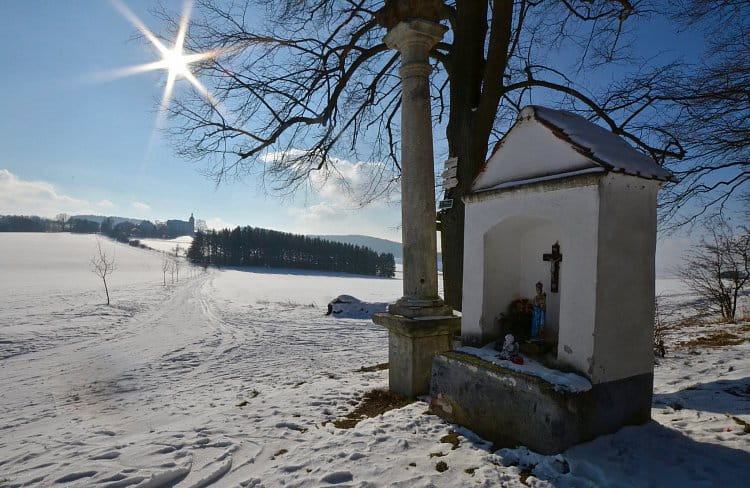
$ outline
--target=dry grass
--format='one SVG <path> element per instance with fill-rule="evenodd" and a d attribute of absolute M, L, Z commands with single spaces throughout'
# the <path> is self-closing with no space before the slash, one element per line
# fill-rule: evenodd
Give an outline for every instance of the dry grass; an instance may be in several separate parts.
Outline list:
<path fill-rule="evenodd" d="M 280 456 L 287 453 L 289 451 L 286 449 L 281 449 L 275 453 L 272 457 L 271 459 L 275 461 L 276 457 Z"/>
<path fill-rule="evenodd" d="M 739 425 L 743 428 L 743 432 L 746 434 L 750 434 L 750 423 L 749 423 L 738 417 L 732 415 L 732 419 Z"/>
<path fill-rule="evenodd" d="M 722 330 L 706 335 L 701 336 L 690 340 L 677 343 L 678 347 L 683 349 L 702 348 L 716 348 L 741 344 L 746 342 L 750 342 L 750 338 L 738 335 Z"/>
<path fill-rule="evenodd" d="M 375 417 L 393 409 L 401 408 L 413 402 L 414 401 L 392 392 L 382 389 L 377 389 L 365 393 L 361 401 L 357 407 L 343 418 L 335 421 L 334 426 L 338 428 L 347 429 L 353 428 L 363 419 Z"/>
<path fill-rule="evenodd" d="M 441 473 L 448 470 L 449 469 L 447 463 L 446 463 L 443 461 L 439 461 L 436 465 L 435 467 L 436 471 L 441 472 Z"/>
<path fill-rule="evenodd" d="M 387 362 L 371 366 L 363 367 L 362 367 L 354 372 L 373 372 L 385 370 L 389 368 L 389 363 Z"/>
<path fill-rule="evenodd" d="M 532 475 L 532 471 L 527 469 L 525 469 L 521 471 L 519 475 L 520 481 L 523 485 L 529 486 L 527 482 L 528 478 Z"/>
<path fill-rule="evenodd" d="M 452 445 L 452 451 L 458 448 L 460 444 L 460 441 L 458 433 L 452 430 L 450 433 L 442 437 L 440 440 L 441 443 L 448 443 Z"/>

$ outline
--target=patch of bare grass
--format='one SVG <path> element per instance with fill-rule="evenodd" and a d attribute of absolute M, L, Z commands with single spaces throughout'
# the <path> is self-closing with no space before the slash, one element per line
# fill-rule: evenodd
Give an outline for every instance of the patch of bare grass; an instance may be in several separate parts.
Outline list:
<path fill-rule="evenodd" d="M 743 432 L 746 434 L 750 434 L 750 423 L 749 423 L 738 417 L 734 416 L 732 416 L 732 420 L 743 428 Z"/>
<path fill-rule="evenodd" d="M 701 336 L 687 341 L 680 342 L 677 344 L 679 348 L 687 349 L 698 348 L 717 348 L 727 346 L 739 345 L 746 342 L 750 342 L 750 338 L 741 336 L 722 330 L 706 335 Z"/>
<path fill-rule="evenodd" d="M 277 459 L 275 458 L 277 457 L 285 454 L 289 451 L 286 449 L 280 449 L 270 458 L 273 460 Z"/>
<path fill-rule="evenodd" d="M 527 469 L 525 469 L 521 471 L 519 475 L 520 481 L 523 485 L 529 486 L 527 482 L 528 478 L 532 475 L 532 471 Z"/>
<path fill-rule="evenodd" d="M 401 408 L 413 402 L 414 401 L 405 397 L 383 389 L 375 389 L 364 394 L 358 406 L 343 418 L 335 421 L 334 426 L 338 428 L 347 429 L 355 427 L 361 420 L 374 417 L 382 414 L 390 410 Z"/>
<path fill-rule="evenodd" d="M 385 370 L 389 368 L 389 363 L 387 362 L 371 366 L 363 367 L 362 367 L 354 372 L 356 372 L 360 373 L 373 372 Z"/>
<path fill-rule="evenodd" d="M 452 445 L 452 451 L 458 448 L 460 444 L 460 441 L 458 433 L 452 430 L 450 433 L 442 437 L 440 440 L 441 443 L 448 443 Z"/>

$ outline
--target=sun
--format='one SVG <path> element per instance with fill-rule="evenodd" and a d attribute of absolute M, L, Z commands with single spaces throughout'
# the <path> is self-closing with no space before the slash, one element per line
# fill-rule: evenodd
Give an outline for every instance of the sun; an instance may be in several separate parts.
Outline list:
<path fill-rule="evenodd" d="M 215 107 L 217 103 L 202 83 L 198 80 L 190 69 L 190 65 L 197 62 L 218 57 L 221 53 L 217 51 L 211 51 L 199 53 L 186 53 L 184 47 L 185 40 L 192 4 L 191 0 L 186 1 L 175 38 L 172 46 L 168 46 L 148 29 L 138 17 L 120 0 L 110 0 L 115 8 L 134 25 L 157 50 L 162 59 L 153 62 L 117 70 L 115 77 L 124 76 L 156 70 L 164 70 L 168 73 L 159 113 L 163 114 L 169 106 L 175 83 L 179 79 L 185 79 Z"/>
<path fill-rule="evenodd" d="M 173 49 L 163 55 L 163 60 L 166 68 L 170 74 L 176 77 L 185 74 L 188 70 L 188 62 L 185 55 Z"/>

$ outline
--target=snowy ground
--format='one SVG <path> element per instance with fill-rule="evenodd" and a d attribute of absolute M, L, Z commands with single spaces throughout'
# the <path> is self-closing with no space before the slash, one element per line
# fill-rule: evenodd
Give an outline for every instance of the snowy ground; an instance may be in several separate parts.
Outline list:
<path fill-rule="evenodd" d="M 183 257 L 192 243 L 194 237 L 190 236 L 181 236 L 173 239 L 150 239 L 152 238 L 138 239 L 139 242 L 154 250 L 172 254 L 177 251 Z"/>
<path fill-rule="evenodd" d="M 387 386 L 387 371 L 364 373 L 355 370 L 387 361 L 387 334 L 367 320 L 325 317 L 326 303 L 344 293 L 368 302 L 389 302 L 400 295 L 401 281 L 340 275 L 271 270 L 184 270 L 179 284 L 162 286 L 160 253 L 107 242 L 104 249 L 115 249 L 119 269 L 112 277 L 113 307 L 103 305 L 103 291 L 86 264 L 94 249 L 95 237 L 63 234 L 0 234 L 0 486 L 194 487 L 205 486 L 523 486 L 746 486 L 750 468 L 750 437 L 739 422 L 750 422 L 750 343 L 717 348 L 671 347 L 678 342 L 711 334 L 717 326 L 693 325 L 667 331 L 668 356 L 657 364 L 653 421 L 577 447 L 559 456 L 539 456 L 522 448 L 496 451 L 475 436 L 426 413 L 427 404 L 421 401 L 362 422 L 353 429 L 338 429 L 329 422 L 343 416 L 366 390 Z M 687 297 L 678 285 L 666 283 L 673 310 Z M 439 440 L 454 429 L 461 433 L 458 449 Z M 736 336 L 750 336 L 750 327 L 735 326 Z M 442 461 L 449 469 L 439 473 L 435 466 Z"/>

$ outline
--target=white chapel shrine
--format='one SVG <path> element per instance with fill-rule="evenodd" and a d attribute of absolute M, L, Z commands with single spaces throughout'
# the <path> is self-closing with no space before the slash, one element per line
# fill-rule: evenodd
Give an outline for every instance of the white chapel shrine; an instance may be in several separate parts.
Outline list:
<path fill-rule="evenodd" d="M 532 105 L 522 110 L 515 124 L 499 144 L 472 184 L 472 193 L 465 196 L 464 274 L 461 331 L 462 347 L 436 356 L 433 362 L 431 392 L 435 412 L 498 443 L 509 445 L 523 444 L 540 452 L 558 452 L 576 443 L 618 430 L 621 426 L 649 421 L 653 386 L 654 259 L 656 240 L 656 196 L 661 185 L 671 177 L 670 173 L 616 135 L 576 114 Z M 533 303 L 536 296 L 544 296 L 543 330 L 529 349 L 520 344 L 524 365 L 497 359 L 497 341 L 502 343 L 510 307 Z"/>

